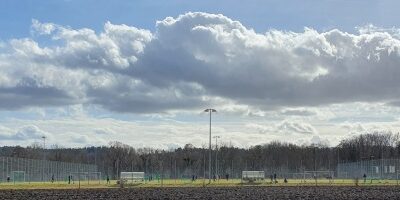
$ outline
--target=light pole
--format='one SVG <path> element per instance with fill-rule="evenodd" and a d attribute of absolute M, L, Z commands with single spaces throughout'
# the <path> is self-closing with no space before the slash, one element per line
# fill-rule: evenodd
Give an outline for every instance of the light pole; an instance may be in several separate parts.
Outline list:
<path fill-rule="evenodd" d="M 44 181 L 44 171 L 45 157 L 45 147 L 46 149 L 45 144 L 46 136 L 42 136 L 43 142 L 43 154 L 42 169 L 42 181 Z"/>
<path fill-rule="evenodd" d="M 218 152 L 218 138 L 220 138 L 220 136 L 215 136 L 212 138 L 215 138 L 216 147 L 216 151 L 215 166 L 215 173 L 218 179 L 219 179 L 218 174 L 218 156 L 217 158 Z"/>
<path fill-rule="evenodd" d="M 210 123 L 209 130 L 209 185 L 211 182 L 211 158 L 212 154 L 211 143 L 211 120 L 212 112 L 218 112 L 214 109 L 208 108 L 210 109 L 205 109 L 204 112 L 208 112 L 210 117 L 209 125 Z"/>

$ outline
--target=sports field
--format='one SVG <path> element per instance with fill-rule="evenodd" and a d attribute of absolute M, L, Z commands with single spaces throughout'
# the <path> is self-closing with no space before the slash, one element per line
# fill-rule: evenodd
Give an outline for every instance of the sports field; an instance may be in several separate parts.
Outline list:
<path fill-rule="evenodd" d="M 165 180 L 157 180 L 141 182 L 129 182 L 123 185 L 126 188 L 141 187 L 155 187 L 153 188 L 162 187 L 230 187 L 253 186 L 278 187 L 305 186 L 356 186 L 355 180 L 349 179 L 333 179 L 335 180 L 319 179 L 316 181 L 312 179 L 289 179 L 287 183 L 283 183 L 283 179 L 278 179 L 278 183 L 274 184 L 269 180 L 259 181 L 252 183 L 244 182 L 239 179 L 233 179 L 227 180 L 223 179 L 215 181 L 212 180 L 210 185 L 208 179 L 205 180 L 201 179 L 194 181 L 187 179 L 167 179 Z M 105 181 L 81 181 L 80 183 L 76 181 L 70 184 L 66 182 L 35 182 L 27 183 L 29 182 L 4 183 L 0 183 L 0 189 L 6 190 L 9 189 L 75 189 L 79 188 L 83 189 L 100 188 L 120 188 L 116 180 L 112 180 L 108 185 Z M 367 179 L 365 183 L 363 179 L 358 181 L 358 186 L 396 186 L 400 183 L 396 180 L 373 180 Z"/>

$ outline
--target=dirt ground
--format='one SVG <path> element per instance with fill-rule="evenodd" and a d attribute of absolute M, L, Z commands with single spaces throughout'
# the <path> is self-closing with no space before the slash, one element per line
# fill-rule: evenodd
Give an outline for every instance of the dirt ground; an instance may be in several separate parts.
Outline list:
<path fill-rule="evenodd" d="M 216 199 L 220 200 L 237 199 L 319 199 L 333 200 L 346 199 L 400 199 L 400 187 L 389 186 L 381 187 L 342 187 L 338 186 L 332 187 L 306 187 L 233 187 L 187 188 L 139 188 L 109 189 L 83 189 L 79 190 L 75 189 L 43 190 L 4 190 L 0 191 L 0 199 L 21 199 L 25 200 L 32 199 L 42 199 L 46 200 L 51 199 Z"/>

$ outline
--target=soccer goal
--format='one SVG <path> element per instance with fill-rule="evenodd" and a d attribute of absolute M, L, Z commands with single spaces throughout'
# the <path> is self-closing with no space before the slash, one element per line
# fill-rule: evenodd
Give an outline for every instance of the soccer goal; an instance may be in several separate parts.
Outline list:
<path fill-rule="evenodd" d="M 14 183 L 19 182 L 25 182 L 25 171 L 12 171 L 12 175 L 11 178 Z"/>
<path fill-rule="evenodd" d="M 126 183 L 128 183 L 128 181 L 134 182 L 141 181 L 141 182 L 145 181 L 145 173 L 143 172 L 121 172 L 120 175 L 120 180 Z"/>
<path fill-rule="evenodd" d="M 317 185 L 318 183 L 323 184 L 332 184 L 334 179 L 334 171 L 304 171 L 303 174 L 303 183 L 314 183 Z"/>
<path fill-rule="evenodd" d="M 265 172 L 263 171 L 242 171 L 242 181 L 247 181 L 252 182 L 260 180 L 264 180 L 265 178 Z"/>

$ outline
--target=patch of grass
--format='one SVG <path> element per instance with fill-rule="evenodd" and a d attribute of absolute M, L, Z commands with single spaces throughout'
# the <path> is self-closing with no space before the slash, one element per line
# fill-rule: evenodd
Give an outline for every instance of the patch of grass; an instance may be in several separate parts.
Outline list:
<path fill-rule="evenodd" d="M 239 179 L 232 179 L 228 180 L 221 179 L 217 181 L 212 180 L 210 184 L 208 180 L 199 179 L 193 182 L 188 179 L 166 179 L 162 180 L 157 180 L 142 182 L 128 182 L 123 186 L 127 188 L 140 187 L 213 187 L 229 187 L 252 186 L 264 186 L 268 187 L 281 186 L 315 186 L 315 179 L 309 179 L 304 180 L 300 179 L 288 179 L 288 183 L 283 183 L 283 179 L 279 180 L 277 184 L 272 184 L 270 180 L 258 181 L 253 183 L 243 182 Z M 66 182 L 56 182 L 52 183 L 48 182 L 35 182 L 27 183 L 29 182 L 5 183 L 0 183 L 0 190 L 3 189 L 75 189 L 80 188 L 84 189 L 95 188 L 119 188 L 115 179 L 110 184 L 106 184 L 106 181 L 90 181 L 89 183 L 86 181 L 81 181 L 80 186 L 76 180 L 73 184 L 69 184 Z M 331 183 L 326 179 L 321 179 L 317 180 L 317 186 L 355 186 L 354 180 L 350 179 L 334 179 Z M 372 180 L 367 180 L 364 184 L 364 180 L 359 180 L 359 186 L 385 186 L 396 185 L 399 183 L 395 180 Z"/>
<path fill-rule="evenodd" d="M 80 183 L 76 181 L 73 183 L 69 184 L 66 182 L 53 182 L 55 183 L 47 182 L 33 182 L 27 183 L 29 182 L 3 183 L 5 182 L 0 183 L 0 190 L 3 189 L 76 189 L 80 187 L 81 188 L 105 188 L 110 187 L 117 186 L 115 181 L 111 184 L 105 184 L 105 181 L 101 181 L 100 184 L 98 181 L 86 182 L 88 181 L 84 182 L 83 181 L 79 184 Z"/>

